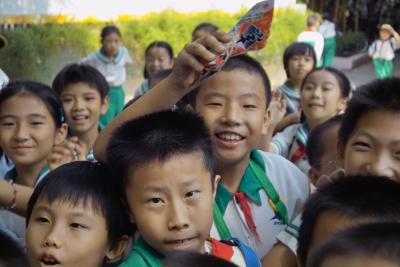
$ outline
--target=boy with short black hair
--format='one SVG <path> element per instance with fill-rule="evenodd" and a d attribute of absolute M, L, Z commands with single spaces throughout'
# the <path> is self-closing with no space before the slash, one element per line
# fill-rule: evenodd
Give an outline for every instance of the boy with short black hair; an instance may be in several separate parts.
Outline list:
<path fill-rule="evenodd" d="M 229 60 L 220 72 L 202 82 L 187 108 L 196 112 L 203 118 L 210 134 L 217 161 L 216 173 L 222 176 L 221 182 L 218 186 L 214 214 L 215 225 L 210 236 L 223 238 L 236 237 L 242 240 L 257 252 L 258 257 L 262 258 L 273 246 L 277 234 L 284 229 L 285 225 L 300 213 L 309 191 L 308 178 L 291 163 L 279 156 L 255 150 L 262 133 L 266 133 L 269 120 L 268 104 L 271 97 L 271 92 L 268 77 L 262 67 L 257 61 L 246 56 L 239 56 Z M 223 42 L 228 42 L 231 38 L 218 31 L 214 37 L 210 35 L 186 46 L 179 55 L 171 75 L 161 82 L 147 94 L 124 111 L 102 131 L 96 143 L 95 150 L 96 156 L 101 160 L 105 160 L 105 148 L 113 131 L 128 120 L 159 110 L 170 108 L 186 94 L 191 91 L 204 67 L 198 59 L 209 61 L 213 60 L 217 54 L 224 52 Z"/>
<path fill-rule="evenodd" d="M 120 200 L 120 193 L 114 181 L 113 176 L 103 164 L 84 161 L 79 161 L 66 164 L 49 173 L 37 186 L 28 203 L 27 218 L 27 231 L 26 238 L 28 257 L 32 267 L 53 265 L 58 264 L 65 266 L 101 267 L 106 260 L 116 260 L 121 256 L 127 245 L 127 235 L 129 231 L 129 219 Z"/>
<path fill-rule="evenodd" d="M 298 247 L 297 253 L 300 266 L 307 266 L 309 251 L 325 238 L 342 229 L 364 223 L 389 222 L 400 222 L 400 184 L 383 177 L 369 176 L 361 176 L 344 177 L 317 189 L 316 193 L 310 196 L 305 206 L 302 216 L 302 223 L 299 230 Z"/>
<path fill-rule="evenodd" d="M 213 200 L 219 177 L 215 175 L 215 161 L 212 147 L 208 131 L 201 119 L 196 114 L 168 111 L 164 111 L 144 116 L 126 123 L 117 129 L 111 139 L 107 151 L 107 161 L 113 168 L 116 175 L 119 179 L 118 183 L 123 191 L 125 200 L 130 210 L 131 221 L 136 225 L 140 238 L 135 244 L 128 258 L 121 266 L 148 266 L 155 267 L 162 266 L 162 257 L 177 251 L 193 251 L 210 254 L 233 262 L 240 266 L 260 266 L 258 258 L 252 251 L 237 240 L 233 240 L 227 244 L 208 237 L 213 221 Z"/>
<path fill-rule="evenodd" d="M 67 123 L 69 127 L 69 133 L 71 137 L 68 141 L 54 148 L 49 158 L 49 162 L 51 169 L 53 169 L 72 160 L 94 160 L 92 148 L 101 127 L 99 123 L 99 119 L 107 110 L 109 102 L 109 87 L 106 80 L 100 72 L 90 65 L 78 64 L 71 64 L 64 67 L 56 76 L 51 87 L 59 94 L 62 101 Z"/>
<path fill-rule="evenodd" d="M 350 266 L 354 267 L 359 266 L 382 267 L 400 266 L 400 223 L 375 223 L 356 226 L 340 232 L 327 239 L 310 252 L 310 260 L 306 267 Z"/>

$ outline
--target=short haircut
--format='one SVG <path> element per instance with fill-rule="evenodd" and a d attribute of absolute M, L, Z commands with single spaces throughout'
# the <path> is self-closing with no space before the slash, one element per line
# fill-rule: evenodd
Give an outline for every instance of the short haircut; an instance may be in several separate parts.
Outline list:
<path fill-rule="evenodd" d="M 145 57 L 147 57 L 150 49 L 155 48 L 162 48 L 166 50 L 171 60 L 172 59 L 174 58 L 174 52 L 172 47 L 168 42 L 164 41 L 154 41 L 147 46 L 145 50 Z M 144 68 L 144 78 L 147 79 L 149 78 L 149 73 L 147 73 L 146 68 L 145 66 Z"/>
<path fill-rule="evenodd" d="M 102 28 L 101 35 L 100 33 L 101 41 L 102 41 L 109 35 L 113 33 L 115 33 L 120 37 L 121 37 L 121 33 L 119 29 L 114 25 L 106 25 L 106 26 Z"/>
<path fill-rule="evenodd" d="M 319 17 L 316 15 L 311 15 L 307 17 L 307 19 L 306 23 L 308 27 L 311 27 L 316 25 L 316 23 L 320 21 Z"/>
<path fill-rule="evenodd" d="M 102 102 L 107 95 L 109 91 L 109 87 L 107 82 L 103 75 L 96 69 L 90 65 L 80 64 L 71 64 L 65 66 L 56 76 L 53 82 L 52 86 L 55 91 L 60 95 L 67 86 L 73 84 L 79 83 L 83 83 L 94 89 L 99 92 Z"/>
<path fill-rule="evenodd" d="M 215 160 L 213 152 L 212 145 L 208 130 L 203 121 L 199 116 L 193 113 L 176 111 L 160 111 L 162 112 L 153 113 L 125 123 L 114 132 L 107 148 L 107 161 L 112 168 L 115 176 L 119 178 L 119 182 L 121 187 L 124 192 L 129 178 L 129 174 L 137 168 L 146 165 L 151 161 L 158 160 L 162 162 L 173 156 L 177 155 L 188 154 L 194 152 L 201 152 L 205 169 L 209 171 L 212 179 L 214 179 L 215 167 Z"/>
<path fill-rule="evenodd" d="M 202 30 L 211 34 L 218 30 L 219 28 L 215 25 L 211 23 L 207 22 L 202 22 L 195 27 L 192 32 L 192 39 L 196 31 Z"/>
<path fill-rule="evenodd" d="M 290 78 L 289 67 L 289 61 L 292 57 L 297 56 L 308 56 L 313 58 L 313 69 L 315 69 L 317 63 L 317 59 L 316 54 L 314 48 L 310 45 L 306 43 L 300 42 L 295 42 L 288 46 L 285 50 L 283 56 L 283 63 L 287 78 Z"/>
<path fill-rule="evenodd" d="M 302 266 L 306 266 L 307 258 L 309 250 L 318 218 L 323 212 L 331 211 L 339 213 L 344 216 L 356 219 L 364 219 L 369 222 L 400 222 L 400 184 L 385 177 L 369 176 L 359 176 L 344 177 L 317 189 L 306 202 L 302 216 L 302 223 L 300 227 L 299 232 L 297 255 Z"/>
<path fill-rule="evenodd" d="M 31 215 L 35 205 L 39 199 L 46 199 L 50 203 L 57 201 L 64 201 L 76 205 L 82 203 L 86 206 L 90 205 L 96 213 L 101 215 L 105 218 L 110 245 L 114 247 L 123 235 L 128 234 L 129 223 L 129 219 L 121 200 L 121 194 L 118 187 L 115 182 L 114 176 L 105 165 L 97 162 L 81 161 L 77 161 L 63 165 L 47 174 L 35 189 L 28 203 L 27 215 L 26 220 L 28 226 Z"/>
<path fill-rule="evenodd" d="M 328 259 L 334 257 L 369 258 L 370 259 L 382 259 L 389 262 L 400 264 L 400 223 L 374 223 L 355 226 L 337 233 L 323 241 L 316 248 L 311 251 L 309 263 L 308 262 L 307 267 L 319 267 Z"/>
<path fill-rule="evenodd" d="M 240 55 L 229 59 L 223 67 L 221 71 L 224 72 L 228 72 L 236 70 L 244 71 L 250 74 L 255 74 L 259 76 L 262 80 L 264 86 L 264 90 L 266 99 L 266 108 L 268 108 L 271 100 L 271 87 L 269 78 L 266 72 L 261 64 L 255 59 L 249 56 L 245 55 Z M 196 103 L 196 98 L 199 91 L 202 85 L 200 83 L 200 86 L 193 90 L 184 97 L 182 101 L 186 104 L 190 104 L 194 107 Z"/>
<path fill-rule="evenodd" d="M 321 165 L 321 156 L 324 154 L 325 150 L 323 136 L 325 132 L 336 126 L 340 126 L 343 116 L 344 115 L 338 115 L 334 117 L 319 125 L 313 130 L 311 132 L 308 138 L 307 145 L 307 155 L 310 165 L 314 168 L 319 170 Z M 329 142 L 329 140 L 325 140 L 325 142 Z"/>
<path fill-rule="evenodd" d="M 64 122 L 64 112 L 61 100 L 55 91 L 50 87 L 44 84 L 32 81 L 15 81 L 7 84 L 0 92 L 0 105 L 7 100 L 12 97 L 19 95 L 31 95 L 40 99 L 44 103 L 52 117 L 54 121 L 57 128 L 61 127 Z"/>
<path fill-rule="evenodd" d="M 184 251 L 172 253 L 166 256 L 164 260 L 164 266 L 173 267 L 205 267 L 203 266 L 212 267 L 237 267 L 237 265 L 233 263 L 217 257 L 207 254 L 201 254 L 196 252 L 190 251 Z"/>
<path fill-rule="evenodd" d="M 343 118 L 342 124 L 339 131 L 338 140 L 338 145 L 341 150 L 344 151 L 347 143 L 354 130 L 357 123 L 366 113 L 377 111 L 392 112 L 400 114 L 400 78 L 387 78 L 389 79 L 376 80 L 358 88 L 348 103 Z"/>
<path fill-rule="evenodd" d="M 27 259 L 23 248 L 19 245 L 17 241 L 11 237 L 8 233 L 4 231 L 0 227 L 0 267 L 16 267 L 14 266 L 22 267 L 28 267 L 30 266 Z"/>

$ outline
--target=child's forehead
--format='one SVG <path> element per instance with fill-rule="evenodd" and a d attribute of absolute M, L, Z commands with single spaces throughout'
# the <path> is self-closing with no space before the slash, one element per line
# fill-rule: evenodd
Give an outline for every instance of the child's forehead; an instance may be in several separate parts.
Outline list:
<path fill-rule="evenodd" d="M 61 94 L 70 93 L 82 93 L 83 90 L 87 92 L 94 92 L 100 94 L 99 89 L 97 88 L 92 84 L 88 82 L 84 81 L 76 81 L 78 82 L 69 83 L 62 89 Z"/>
<path fill-rule="evenodd" d="M 50 211 L 54 211 L 60 213 L 65 213 L 65 214 L 73 212 L 79 213 L 79 212 L 83 213 L 101 215 L 102 217 L 102 213 L 99 209 L 98 205 L 99 203 L 89 196 L 80 198 L 71 196 L 61 196 L 55 199 L 50 199 L 48 195 L 43 195 L 38 198 L 35 204 L 34 209 L 46 207 L 44 210 Z"/>

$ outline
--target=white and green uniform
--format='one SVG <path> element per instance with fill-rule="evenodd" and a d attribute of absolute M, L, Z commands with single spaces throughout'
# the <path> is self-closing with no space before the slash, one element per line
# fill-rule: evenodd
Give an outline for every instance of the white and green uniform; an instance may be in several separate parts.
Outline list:
<path fill-rule="evenodd" d="M 293 164 L 280 156 L 265 152 L 254 150 L 251 152 L 249 164 L 244 174 L 238 190 L 234 193 L 231 192 L 221 184 L 218 185 L 214 208 L 214 223 L 210 235 L 217 239 L 225 239 L 231 237 L 238 238 L 256 252 L 257 256 L 261 258 L 269 251 L 277 241 L 276 236 L 285 229 L 286 225 L 301 213 L 304 204 L 309 194 L 309 187 L 308 178 Z"/>
<path fill-rule="evenodd" d="M 322 57 L 322 66 L 326 67 L 330 67 L 331 66 L 336 53 L 336 32 L 335 25 L 334 23 L 327 20 L 326 20 L 320 25 L 319 30 L 320 34 L 321 33 L 324 38 L 324 47 Z"/>
<path fill-rule="evenodd" d="M 286 128 L 281 132 L 277 133 L 273 138 L 271 142 L 272 147 L 275 149 L 276 153 L 286 158 L 295 164 L 303 173 L 307 175 L 310 168 L 306 151 L 306 146 L 308 138 L 309 132 L 308 128 L 306 124 L 295 124 Z"/>
<path fill-rule="evenodd" d="M 297 39 L 297 42 L 303 42 L 308 44 L 312 46 L 313 47 L 316 54 L 317 60 L 317 67 L 323 66 L 322 65 L 322 55 L 324 48 L 324 38 L 319 32 L 309 31 L 305 31 L 301 33 L 300 34 Z"/>
<path fill-rule="evenodd" d="M 392 38 L 386 41 L 379 40 L 375 40 L 369 48 L 369 54 L 372 54 L 374 68 L 375 70 L 376 76 L 378 79 L 382 79 L 393 76 L 393 71 L 395 54 L 394 51 L 400 48 L 400 43 L 397 43 L 395 39 Z"/>
<path fill-rule="evenodd" d="M 281 91 L 284 97 L 287 104 L 287 113 L 292 113 L 300 111 L 301 107 L 300 106 L 300 93 L 294 89 L 286 82 L 277 88 L 277 90 Z"/>

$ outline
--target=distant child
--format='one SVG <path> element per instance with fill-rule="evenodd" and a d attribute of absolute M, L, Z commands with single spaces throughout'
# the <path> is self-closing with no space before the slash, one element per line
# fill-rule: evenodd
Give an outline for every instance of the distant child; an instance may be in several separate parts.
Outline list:
<path fill-rule="evenodd" d="M 126 66 L 133 63 L 127 49 L 121 45 L 121 34 L 118 28 L 113 25 L 108 25 L 103 28 L 101 32 L 101 46 L 100 50 L 92 53 L 81 60 L 81 63 L 91 65 L 102 73 L 109 85 L 110 89 L 108 94 L 110 103 L 106 113 L 102 115 L 100 120 L 102 125 L 103 126 L 107 125 L 123 108 L 125 101 L 125 94 L 123 86 L 126 80 Z"/>
<path fill-rule="evenodd" d="M 272 138 L 270 151 L 283 156 L 291 161 L 297 166 L 306 174 L 308 174 L 310 167 L 307 156 L 307 143 L 309 132 L 314 130 L 317 126 L 340 113 L 345 109 L 347 100 L 349 96 L 351 88 L 350 83 L 346 76 L 341 71 L 328 67 L 326 68 L 319 68 L 314 70 L 307 75 L 300 91 L 302 112 L 304 113 L 305 120 L 303 123 L 297 124 L 287 127 L 284 131 L 277 134 Z M 271 125 L 270 132 L 275 125 Z"/>
<path fill-rule="evenodd" d="M 29 267 L 29 264 L 26 258 L 26 256 L 23 248 L 5 231 L 1 229 L 0 230 L 0 266 L 3 267 L 16 267 L 14 266 L 23 267 Z"/>
<path fill-rule="evenodd" d="M 400 165 L 398 160 L 400 151 L 400 112 L 400 78 L 389 78 L 391 79 L 376 80 L 357 89 L 349 102 L 344 115 L 338 138 L 338 155 L 347 174 L 362 174 L 386 176 L 400 183 Z"/>
<path fill-rule="evenodd" d="M 58 73 L 53 82 L 52 87 L 60 96 L 65 113 L 65 118 L 69 128 L 69 133 L 70 137 L 69 141 L 54 147 L 51 155 L 49 158 L 50 167 L 53 169 L 63 164 L 77 159 L 84 160 L 94 160 L 92 148 L 100 129 L 99 120 L 100 116 L 106 113 L 109 104 L 108 89 L 108 85 L 102 74 L 97 70 L 89 65 L 79 64 L 72 64 L 66 66 Z"/>
<path fill-rule="evenodd" d="M 323 175 L 330 175 L 340 167 L 337 153 L 338 135 L 339 129 L 344 115 L 338 115 L 334 117 L 316 127 L 310 134 L 308 139 L 307 146 L 307 156 L 311 167 L 309 171 L 309 176 L 313 185 L 317 186 L 319 178 Z"/>
<path fill-rule="evenodd" d="M 151 87 L 149 82 L 149 78 L 151 74 L 157 71 L 171 69 L 174 63 L 174 54 L 172 46 L 168 42 L 162 41 L 155 41 L 148 45 L 145 51 L 145 58 L 144 75 L 145 81 L 135 90 L 134 98 L 143 95 L 149 91 Z"/>
<path fill-rule="evenodd" d="M 200 60 L 211 60 L 225 49 L 223 42 L 228 42 L 230 37 L 221 32 L 216 32 L 215 36 L 209 35 L 186 46 L 177 59 L 171 75 L 162 81 L 147 94 L 121 113 L 114 122 L 104 129 L 95 144 L 95 156 L 100 160 L 105 160 L 105 150 L 112 132 L 126 121 L 156 111 L 170 108 L 180 100 L 184 95 L 192 90 L 187 110 L 196 112 L 203 118 L 210 133 L 217 160 L 216 171 L 222 178 L 217 190 L 214 218 L 215 226 L 210 233 L 212 237 L 226 239 L 236 237 L 248 244 L 261 259 L 274 245 L 276 234 L 283 230 L 288 223 L 301 212 L 302 206 L 309 193 L 308 179 L 293 164 L 279 156 L 256 150 L 256 146 L 260 140 L 261 134 L 267 130 L 269 119 L 268 107 L 271 97 L 271 91 L 268 77 L 260 63 L 247 56 L 240 56 L 229 59 L 221 71 L 203 81 L 196 90 L 192 87 L 203 68 Z"/>
<path fill-rule="evenodd" d="M 3 87 L 7 86 L 6 85 L 9 81 L 9 79 L 5 72 L 1 69 L 0 70 L 0 91 Z M 1 34 L 0 35 L 0 50 L 8 46 L 8 42 L 6 38 L 6 37 Z"/>
<path fill-rule="evenodd" d="M 286 102 L 286 114 L 274 131 L 279 132 L 284 129 L 289 125 L 299 123 L 301 110 L 300 103 L 300 90 L 306 76 L 315 68 L 317 60 L 314 49 L 309 45 L 305 43 L 296 42 L 286 48 L 283 57 L 283 63 L 287 78 L 287 81 L 282 85 L 277 88 L 282 94 Z"/>
<path fill-rule="evenodd" d="M 320 26 L 318 30 L 322 35 L 324 38 L 324 47 L 321 60 L 322 62 L 322 66 L 326 67 L 330 67 L 331 66 L 336 53 L 336 28 L 329 13 L 325 12 L 322 17 L 323 17 L 323 22 Z"/>
<path fill-rule="evenodd" d="M 306 43 L 310 45 L 314 48 L 316 54 L 317 60 L 317 67 L 321 67 L 322 65 L 322 55 L 324 48 L 324 38 L 321 33 L 317 32 L 320 26 L 320 20 L 318 16 L 316 15 L 310 15 L 307 19 L 307 29 L 299 34 L 297 41 Z"/>
<path fill-rule="evenodd" d="M 310 252 L 310 256 L 307 267 L 351 266 L 354 267 L 362 266 L 377 267 L 387 267 L 400 266 L 400 223 L 376 223 L 374 224 L 367 224 L 353 227 L 335 234 L 323 242 Z"/>
<path fill-rule="evenodd" d="M 382 24 L 384 25 L 379 26 L 379 39 L 374 41 L 369 48 L 368 55 L 372 58 L 376 76 L 379 79 L 387 78 L 393 76 L 393 71 L 395 55 L 394 51 L 400 48 L 400 35 L 395 31 L 391 25 L 387 24 Z"/>
<path fill-rule="evenodd" d="M 192 34 L 192 41 L 195 41 L 202 38 L 206 35 L 208 34 L 212 34 L 218 30 L 219 28 L 215 25 L 211 23 L 205 22 L 199 24 L 193 29 Z"/>
<path fill-rule="evenodd" d="M 202 254 L 194 252 L 184 251 L 186 252 L 177 252 L 169 255 L 165 258 L 164 263 L 164 267 L 203 267 L 205 266 L 210 267 L 237 267 L 237 265 L 223 259 L 207 254 Z"/>
<path fill-rule="evenodd" d="M 324 240 L 341 230 L 354 226 L 367 223 L 372 223 L 393 222 L 400 223 L 400 184 L 383 177 L 369 176 L 360 175 L 352 177 L 344 177 L 317 189 L 315 193 L 310 196 L 304 209 L 302 217 L 302 223 L 299 230 L 299 235 L 298 258 L 300 266 L 308 266 L 310 251 Z"/>
<path fill-rule="evenodd" d="M 240 266 L 260 266 L 259 260 L 254 252 L 237 240 L 233 240 L 228 243 L 222 243 L 208 236 L 213 222 L 213 201 L 219 179 L 215 174 L 215 163 L 211 141 L 206 127 L 201 119 L 194 114 L 169 111 L 157 112 L 125 123 L 115 131 L 110 141 L 107 151 L 107 161 L 111 166 L 121 188 L 124 192 L 125 201 L 129 209 L 131 220 L 136 226 L 140 239 L 135 243 L 132 251 L 121 267 L 138 267 L 145 266 L 154 267 L 163 266 L 162 259 L 169 254 L 178 251 L 191 251 L 210 254 L 233 262 Z"/>
<path fill-rule="evenodd" d="M 13 211 L 23 215 L 26 208 L 27 199 L 31 195 L 26 193 L 26 188 L 18 188 L 18 184 L 30 188 L 30 192 L 49 171 L 47 164 L 47 157 L 51 151 L 54 145 L 61 144 L 65 139 L 67 131 L 67 126 L 64 122 L 62 103 L 54 90 L 46 85 L 34 82 L 24 81 L 9 83 L 0 93 L 0 145 L 4 152 L 13 162 L 15 167 L 6 173 L 4 177 L 5 181 L 0 181 L 0 194 L 2 199 L 9 199 L 1 205 L 8 210 L 0 210 L 0 227 L 3 227 L 13 232 L 19 240 L 23 243 L 25 232 L 25 219 L 11 212 Z"/>
<path fill-rule="evenodd" d="M 29 201 L 27 215 L 27 232 L 26 237 L 28 258 L 32 267 L 59 265 L 60 266 L 72 266 L 101 267 L 106 260 L 116 260 L 121 256 L 127 245 L 127 237 L 129 220 L 121 201 L 118 188 L 113 176 L 103 164 L 84 161 L 82 162 L 77 161 L 64 165 L 49 173 L 36 188 Z"/>

